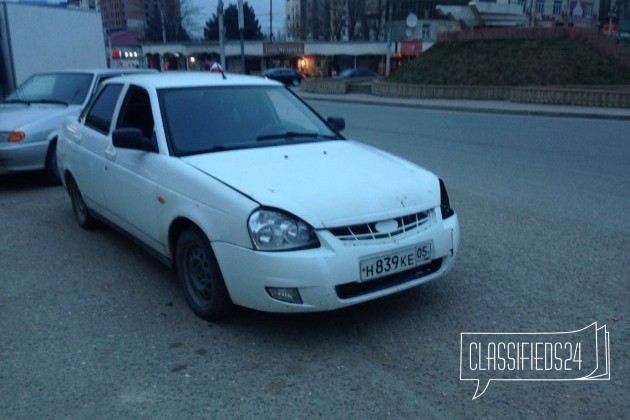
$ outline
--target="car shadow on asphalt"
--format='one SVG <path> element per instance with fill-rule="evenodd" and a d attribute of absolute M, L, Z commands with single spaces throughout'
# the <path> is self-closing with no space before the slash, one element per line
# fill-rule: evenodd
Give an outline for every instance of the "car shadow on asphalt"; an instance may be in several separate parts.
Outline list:
<path fill-rule="evenodd" d="M 258 335 L 267 337 L 274 336 L 278 339 L 303 336 L 307 332 L 310 337 L 335 336 L 340 333 L 347 335 L 362 335 L 363 329 L 381 328 L 385 329 L 395 324 L 413 322 L 410 320 L 429 319 L 435 311 L 443 309 L 447 299 L 442 295 L 448 291 L 438 284 L 430 282 L 418 287 L 371 301 L 340 309 L 322 312 L 292 313 L 268 313 L 240 307 L 235 308 L 232 314 L 216 323 L 208 323 L 212 326 L 220 325 L 228 329 L 236 329 L 254 336 Z"/>
<path fill-rule="evenodd" d="M 0 175 L 0 192 L 5 191 L 32 190 L 42 188 L 59 187 L 60 185 L 56 185 L 50 182 L 43 171 L 33 171 L 31 172 L 26 172 L 6 174 Z"/>

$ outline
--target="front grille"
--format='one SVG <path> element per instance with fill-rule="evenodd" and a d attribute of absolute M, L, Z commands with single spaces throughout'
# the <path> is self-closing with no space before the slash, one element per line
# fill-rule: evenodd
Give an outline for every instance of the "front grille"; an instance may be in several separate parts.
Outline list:
<path fill-rule="evenodd" d="M 397 227 L 393 230 L 389 232 L 377 232 L 376 227 L 378 221 L 369 223 L 333 228 L 329 230 L 334 236 L 343 241 L 360 241 L 389 238 L 406 232 L 428 224 L 430 220 L 429 211 L 421 212 L 399 217 L 391 220 L 396 221 Z"/>
<path fill-rule="evenodd" d="M 365 282 L 353 282 L 337 285 L 335 288 L 338 297 L 342 299 L 349 299 L 392 287 L 398 285 L 429 275 L 438 271 L 442 265 L 442 258 L 433 260 L 429 263 L 416 268 L 389 276 Z"/>

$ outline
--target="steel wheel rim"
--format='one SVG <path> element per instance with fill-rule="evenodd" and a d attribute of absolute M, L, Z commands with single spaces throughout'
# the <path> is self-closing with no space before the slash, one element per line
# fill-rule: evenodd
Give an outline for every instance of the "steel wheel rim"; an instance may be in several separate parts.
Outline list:
<path fill-rule="evenodd" d="M 187 258 L 187 269 L 189 282 L 189 289 L 194 300 L 199 303 L 205 304 L 209 302 L 212 296 L 212 290 L 211 286 L 212 280 L 211 264 L 208 255 L 199 246 L 193 246 L 189 251 Z"/>

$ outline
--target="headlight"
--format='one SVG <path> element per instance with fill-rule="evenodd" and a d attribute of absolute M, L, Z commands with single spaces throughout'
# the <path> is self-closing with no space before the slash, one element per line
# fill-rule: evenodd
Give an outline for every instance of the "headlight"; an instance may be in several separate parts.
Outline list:
<path fill-rule="evenodd" d="M 319 242 L 314 231 L 310 226 L 303 221 L 291 215 L 280 211 L 265 209 L 260 209 L 253 212 L 249 218 L 248 225 L 250 235 L 256 249 L 266 251 L 280 251 L 319 247 Z"/>
<path fill-rule="evenodd" d="M 454 210 L 450 207 L 450 202 L 446 188 L 444 183 L 442 179 L 439 179 L 440 190 L 441 202 L 440 207 L 443 220 L 449 218 L 455 214 Z"/>

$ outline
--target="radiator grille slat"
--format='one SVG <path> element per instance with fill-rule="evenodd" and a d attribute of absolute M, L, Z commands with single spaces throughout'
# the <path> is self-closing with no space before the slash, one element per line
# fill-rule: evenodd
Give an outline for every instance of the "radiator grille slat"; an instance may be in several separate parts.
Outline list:
<path fill-rule="evenodd" d="M 428 226 L 430 220 L 429 211 L 425 211 L 403 216 L 393 219 L 396 223 L 397 227 L 391 231 L 387 232 L 378 232 L 376 225 L 382 221 L 377 221 L 368 223 L 338 227 L 329 229 L 330 232 L 341 241 L 365 241 L 390 238 L 407 232 L 422 226 Z"/>

